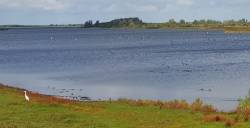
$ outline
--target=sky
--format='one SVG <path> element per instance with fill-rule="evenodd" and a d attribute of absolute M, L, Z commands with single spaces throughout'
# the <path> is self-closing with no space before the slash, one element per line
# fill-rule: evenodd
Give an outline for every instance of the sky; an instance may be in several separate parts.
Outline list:
<path fill-rule="evenodd" d="M 250 0 L 0 0 L 0 24 L 21 24 L 25 25 L 29 24 L 33 25 L 48 24 L 78 24 L 82 23 L 87 20 L 93 20 L 108 21 L 117 18 L 134 17 L 138 17 L 146 22 L 162 22 L 167 21 L 172 18 L 177 20 L 184 19 L 189 21 L 196 19 L 211 19 L 220 20 L 239 19 L 243 18 L 250 19 Z"/>

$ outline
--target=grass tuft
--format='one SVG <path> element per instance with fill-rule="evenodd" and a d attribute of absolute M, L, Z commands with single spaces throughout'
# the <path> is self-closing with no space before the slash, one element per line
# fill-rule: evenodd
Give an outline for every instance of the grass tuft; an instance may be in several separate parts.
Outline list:
<path fill-rule="evenodd" d="M 213 115 L 208 115 L 204 116 L 204 120 L 207 122 L 222 122 L 226 121 L 226 117 L 224 115 L 220 114 L 211 114 Z"/>

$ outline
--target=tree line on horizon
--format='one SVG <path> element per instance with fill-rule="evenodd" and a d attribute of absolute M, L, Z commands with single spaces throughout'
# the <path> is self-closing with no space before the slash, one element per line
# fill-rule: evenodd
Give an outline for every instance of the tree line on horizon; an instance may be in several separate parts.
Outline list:
<path fill-rule="evenodd" d="M 170 19 L 166 22 L 158 23 L 148 23 L 144 22 L 138 18 L 137 17 L 133 18 L 124 18 L 112 20 L 108 22 L 100 22 L 98 19 L 95 23 L 91 20 L 86 21 L 83 25 L 84 28 L 99 27 L 104 27 L 108 28 L 115 27 L 154 27 L 172 27 L 177 26 L 183 27 L 202 26 L 210 25 L 223 26 L 250 26 L 250 22 L 246 19 L 244 18 L 237 20 L 227 20 L 221 21 L 209 19 L 203 19 L 199 20 L 187 21 L 183 19 L 177 21 L 174 19 Z"/>

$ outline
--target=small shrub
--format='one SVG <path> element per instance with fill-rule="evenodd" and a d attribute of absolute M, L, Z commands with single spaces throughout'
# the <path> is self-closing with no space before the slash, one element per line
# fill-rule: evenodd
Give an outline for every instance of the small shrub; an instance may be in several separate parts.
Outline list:
<path fill-rule="evenodd" d="M 244 121 L 247 122 L 249 121 L 249 118 L 248 117 L 244 117 Z"/>
<path fill-rule="evenodd" d="M 164 103 L 163 102 L 158 100 L 158 102 L 157 100 L 154 104 L 154 106 L 159 106 L 161 110 L 163 107 Z"/>
<path fill-rule="evenodd" d="M 163 104 L 163 108 L 172 109 L 188 109 L 189 108 L 189 104 L 184 100 L 175 100 L 173 101 L 164 102 Z"/>
<path fill-rule="evenodd" d="M 225 121 L 225 127 L 230 127 L 234 125 L 235 125 L 236 122 L 232 121 L 234 120 L 228 119 Z"/>
<path fill-rule="evenodd" d="M 202 108 L 202 110 L 200 111 L 208 113 L 212 113 L 218 111 L 211 105 L 203 105 Z"/>
<path fill-rule="evenodd" d="M 205 121 L 208 122 L 222 122 L 226 121 L 226 119 L 224 115 L 220 114 L 215 114 L 211 115 L 206 115 L 204 118 Z"/>
<path fill-rule="evenodd" d="M 244 99 L 246 100 L 241 100 L 239 106 L 237 108 L 237 114 L 243 116 L 244 120 L 244 121 L 248 121 L 250 117 L 250 99 L 248 98 Z"/>
<path fill-rule="evenodd" d="M 236 116 L 234 119 L 235 122 L 239 122 L 240 118 L 239 120 L 239 116 Z"/>
<path fill-rule="evenodd" d="M 243 115 L 248 118 L 250 117 L 250 106 L 246 106 L 243 110 Z"/>
<path fill-rule="evenodd" d="M 128 104 L 133 105 L 137 104 L 136 103 L 136 101 L 134 100 L 123 98 L 121 98 L 117 100 L 119 102 Z"/>
<path fill-rule="evenodd" d="M 137 100 L 136 103 L 137 106 L 144 106 L 145 104 L 146 103 L 142 100 Z"/>
<path fill-rule="evenodd" d="M 191 105 L 191 109 L 194 111 L 201 111 L 202 109 L 203 103 L 201 99 L 199 98 L 195 100 Z"/>

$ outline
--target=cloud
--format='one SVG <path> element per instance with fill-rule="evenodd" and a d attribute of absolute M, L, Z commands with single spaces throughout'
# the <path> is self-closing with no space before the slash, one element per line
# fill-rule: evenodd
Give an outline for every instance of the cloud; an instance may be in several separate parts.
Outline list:
<path fill-rule="evenodd" d="M 62 0 L 10 0 L 12 1 L 8 0 L 0 0 L 0 6 L 12 8 L 30 8 L 34 9 L 51 10 L 62 10 L 66 8 L 67 6 L 66 1 Z"/>
<path fill-rule="evenodd" d="M 192 0 L 177 0 L 177 4 L 182 5 L 188 6 L 192 6 L 195 2 Z"/>
<path fill-rule="evenodd" d="M 130 17 L 138 17 L 142 19 L 147 22 L 162 22 L 166 21 L 171 18 L 175 18 L 176 20 L 183 19 L 190 20 L 207 18 L 205 19 L 214 19 L 218 20 L 231 19 L 235 19 L 246 18 L 250 19 L 248 12 L 250 11 L 249 4 L 250 6 L 250 0 L 0 0 L 0 17 L 2 17 L 0 20 L 0 24 L 18 23 L 35 24 L 65 23 L 77 23 L 92 19 L 93 20 L 107 21 L 115 18 Z"/>

